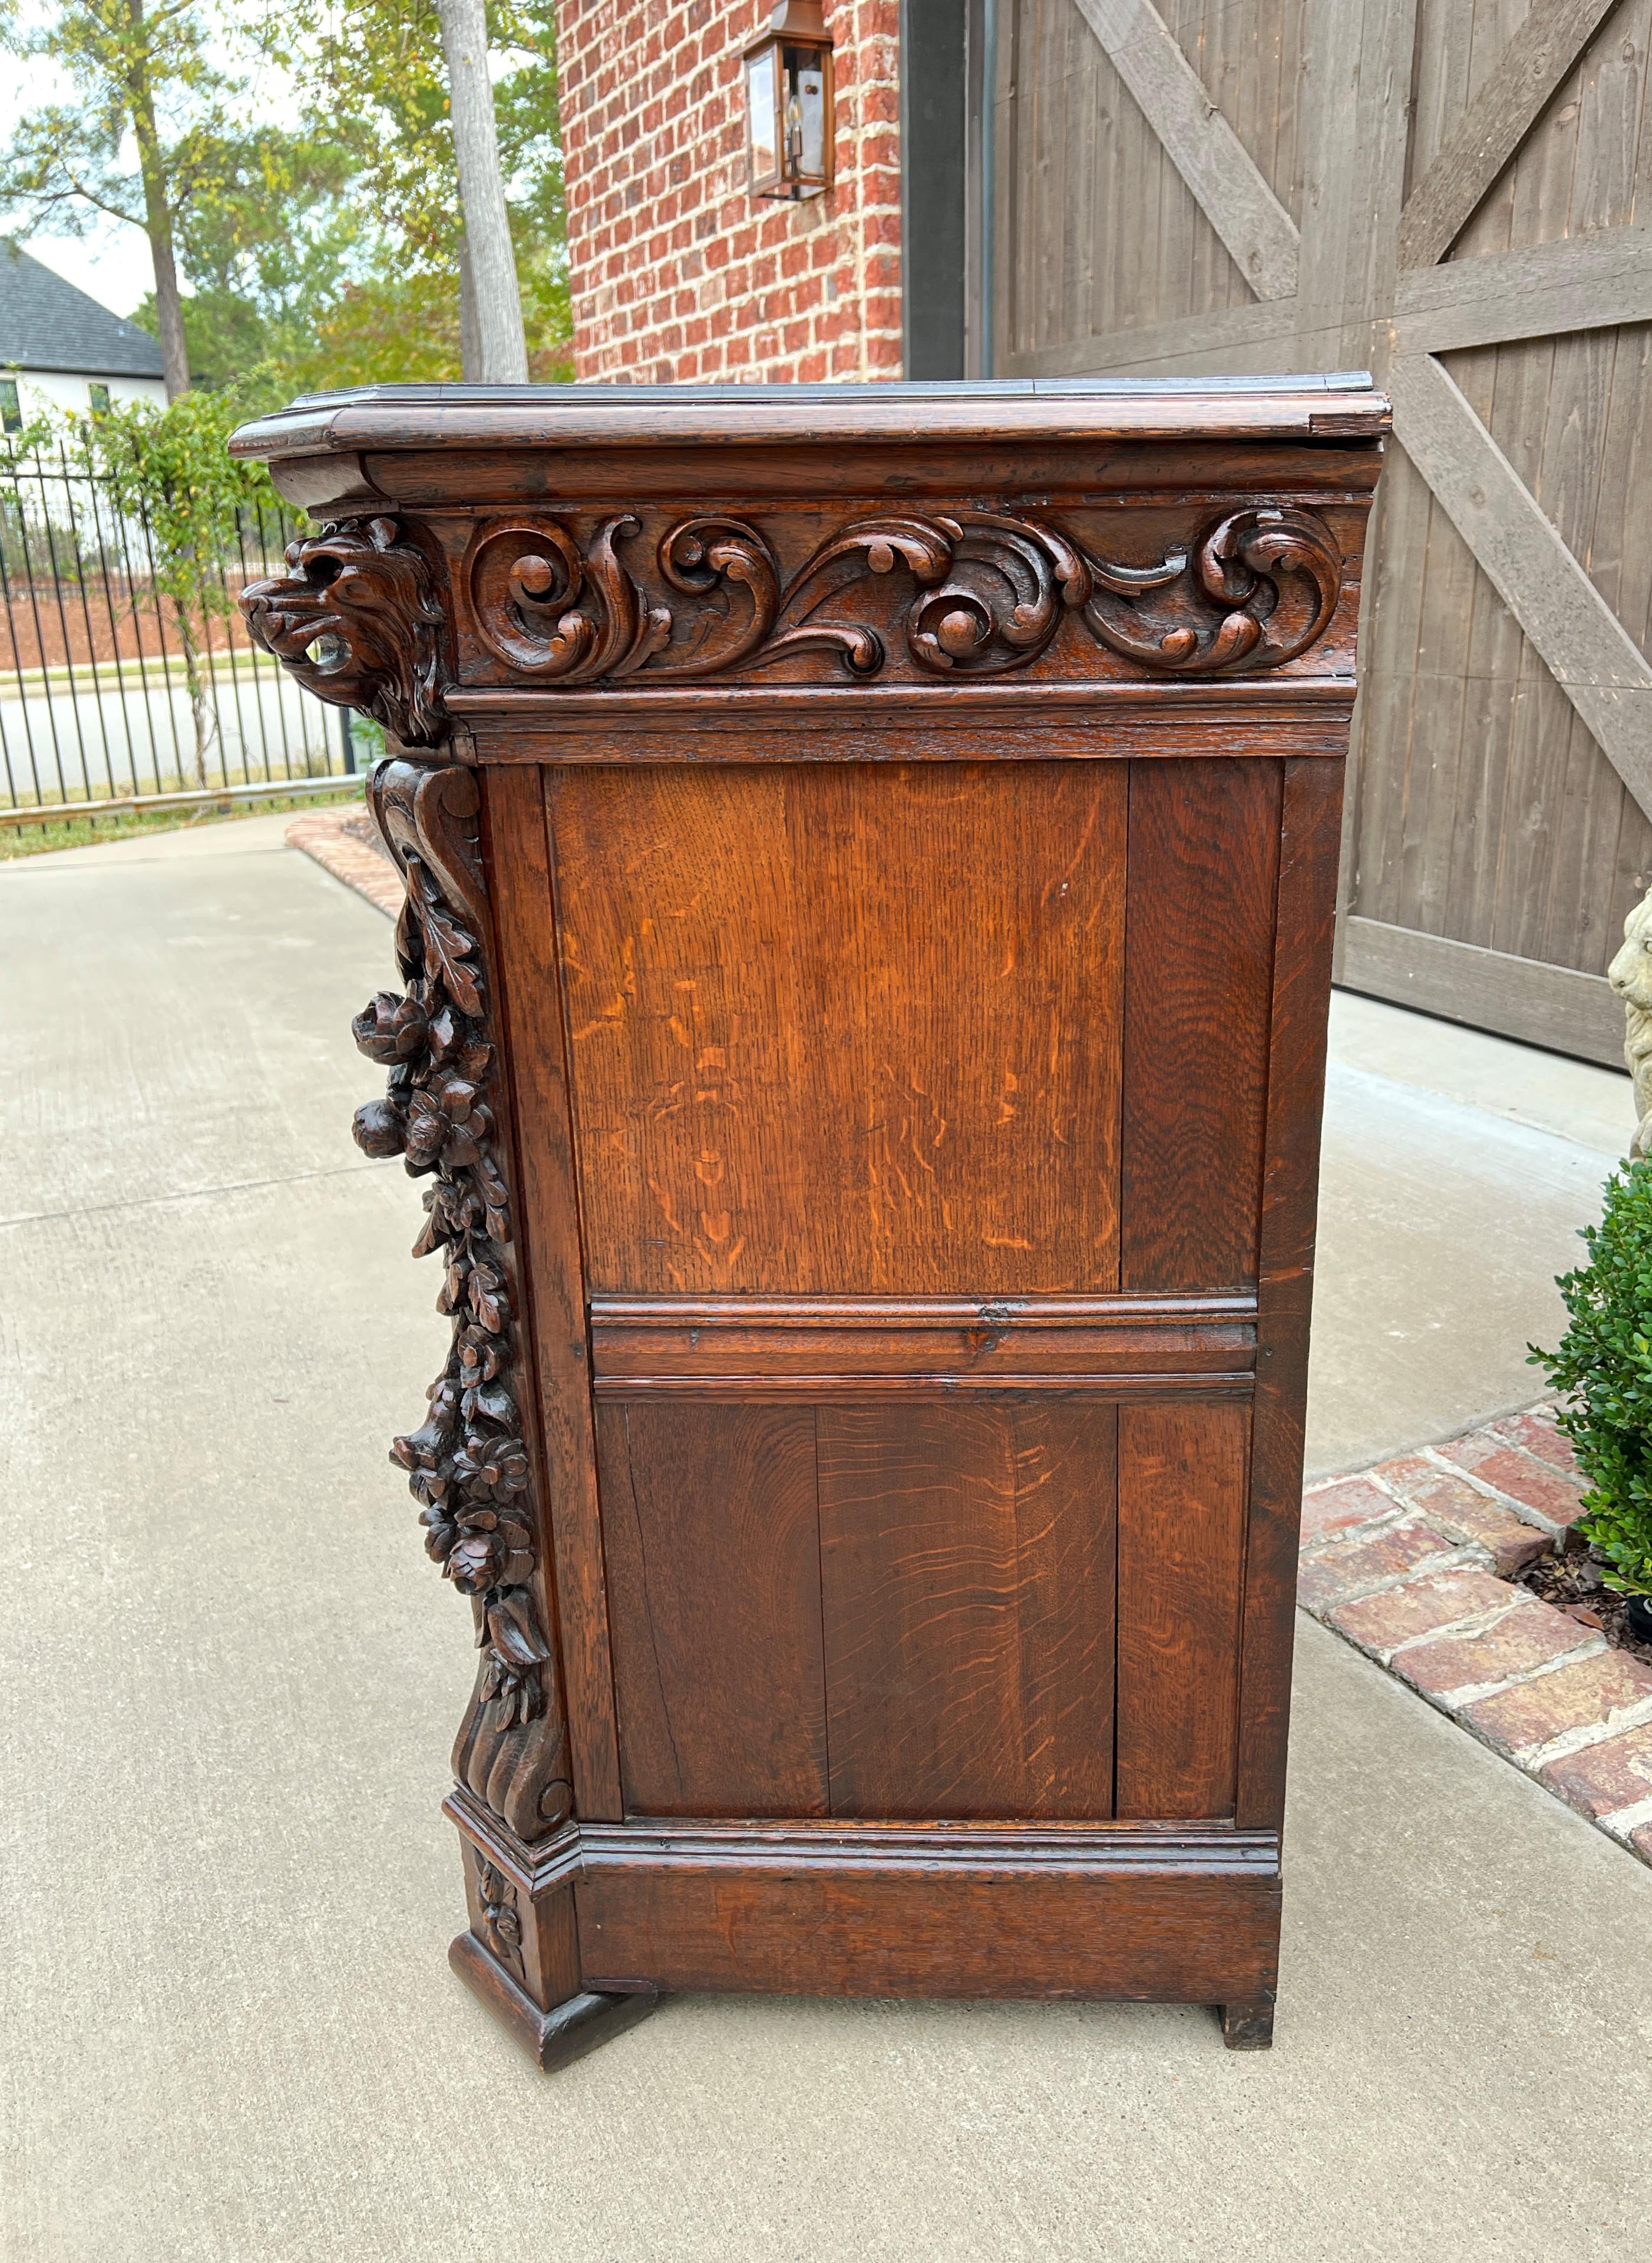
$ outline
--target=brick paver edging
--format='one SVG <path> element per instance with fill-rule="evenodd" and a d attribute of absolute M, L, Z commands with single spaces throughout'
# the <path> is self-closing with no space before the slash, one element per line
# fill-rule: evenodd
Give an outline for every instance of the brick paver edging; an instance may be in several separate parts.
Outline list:
<path fill-rule="evenodd" d="M 384 851 L 353 829 L 353 825 L 372 825 L 358 806 L 315 812 L 299 816 L 285 828 L 285 842 L 310 856 L 337 878 L 393 919 L 400 915 L 404 893 L 400 876 Z"/>
<path fill-rule="evenodd" d="M 1652 1864 L 1652 1667 L 1606 1644 L 1600 1633 L 1506 1580 L 1558 1538 L 1577 1515 L 1582 1487 L 1569 1445 L 1555 1426 L 1550 1405 L 1542 1403 L 1431 1448 L 1306 1488 L 1298 1593 L 1301 1606 Z"/>

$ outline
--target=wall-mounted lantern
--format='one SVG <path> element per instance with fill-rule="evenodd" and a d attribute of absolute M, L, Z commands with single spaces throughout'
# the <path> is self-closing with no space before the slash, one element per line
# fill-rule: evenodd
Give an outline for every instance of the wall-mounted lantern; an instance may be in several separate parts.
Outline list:
<path fill-rule="evenodd" d="M 832 40 L 824 25 L 822 0 L 778 0 L 767 30 L 744 51 L 751 194 L 793 200 L 819 194 L 832 185 L 833 176 L 833 93 Z"/>

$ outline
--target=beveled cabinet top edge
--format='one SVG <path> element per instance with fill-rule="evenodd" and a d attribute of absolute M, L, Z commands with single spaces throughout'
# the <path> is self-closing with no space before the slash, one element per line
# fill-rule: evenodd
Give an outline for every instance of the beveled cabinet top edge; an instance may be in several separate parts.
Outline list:
<path fill-rule="evenodd" d="M 466 447 L 722 445 L 768 439 L 831 447 L 851 440 L 905 444 L 931 439 L 1084 442 L 1111 438 L 1238 438 L 1341 444 L 1379 440 L 1391 427 L 1390 406 L 1365 372 L 1188 380 L 991 380 L 942 384 L 659 386 L 387 385 L 302 396 L 285 408 L 241 426 L 228 442 L 232 454 L 266 460 L 333 452 Z"/>

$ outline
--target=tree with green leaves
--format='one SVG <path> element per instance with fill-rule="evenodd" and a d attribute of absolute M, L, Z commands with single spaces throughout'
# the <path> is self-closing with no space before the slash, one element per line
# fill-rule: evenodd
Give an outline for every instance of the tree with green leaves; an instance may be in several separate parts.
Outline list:
<path fill-rule="evenodd" d="M 43 228 L 87 234 L 112 218 L 143 228 L 154 254 L 155 293 L 135 316 L 161 343 L 170 400 L 191 382 L 239 382 L 260 406 L 276 393 L 363 381 L 448 378 L 482 367 L 463 215 L 449 63 L 436 0 L 328 0 L 292 38 L 290 14 L 231 10 L 228 0 L 51 0 L 30 29 L 0 0 L 0 47 L 22 59 L 52 61 L 68 77 L 73 98 L 29 112 L 0 158 L 0 206 L 24 236 Z M 476 33 L 480 0 L 468 0 L 469 28 L 455 18 L 461 115 L 486 131 L 487 55 L 505 65 L 491 91 L 497 153 L 491 259 L 496 272 L 517 272 L 530 375 L 545 380 L 572 373 L 552 0 L 491 0 L 484 48 Z M 299 114 L 292 123 L 247 123 L 253 98 L 232 67 L 264 62 Z M 505 190 L 509 247 L 498 227 L 498 189 Z"/>
<path fill-rule="evenodd" d="M 148 401 L 118 405 L 87 416 L 71 413 L 57 420 L 69 469 L 95 488 L 113 515 L 146 531 L 157 596 L 170 602 L 191 707 L 197 781 L 206 788 L 208 755 L 218 727 L 211 690 L 211 623 L 233 614 L 235 593 L 223 568 L 238 553 L 242 514 L 254 505 L 278 506 L 265 466 L 230 457 L 226 443 L 248 412 L 247 401 L 232 387 L 217 391 L 189 390 L 163 408 Z"/>
<path fill-rule="evenodd" d="M 263 125 L 220 141 L 211 194 L 191 199 L 179 213 L 177 241 L 189 291 L 181 306 L 191 370 L 198 385 L 258 384 L 268 365 L 266 391 L 280 389 L 279 370 L 311 352 L 318 311 L 335 305 L 350 279 L 370 266 L 379 246 L 371 222 L 350 192 L 360 160 L 350 138 L 307 121 L 294 132 Z M 139 325 L 159 336 L 159 301 L 151 293 L 132 316 Z"/>
<path fill-rule="evenodd" d="M 178 272 L 177 238 L 181 214 L 191 202 L 213 192 L 229 127 L 229 83 L 210 56 L 207 28 L 191 0 L 61 0 L 42 22 L 23 25 L 9 14 L 0 33 L 6 51 L 23 60 L 56 64 L 74 90 L 71 100 L 43 105 L 22 119 L 0 163 L 0 203 L 25 214 L 25 235 L 47 222 L 66 232 L 84 235 L 109 218 L 131 222 L 148 235 L 154 264 L 156 319 L 170 401 L 188 389 L 190 379 Z M 135 169 L 123 155 L 128 134 L 135 149 Z"/>
<path fill-rule="evenodd" d="M 384 252 L 345 287 L 318 323 L 317 364 L 306 376 L 337 385 L 379 375 L 378 358 L 387 352 L 397 376 L 452 376 L 480 365 L 473 310 L 465 306 L 464 221 L 441 17 L 434 0 L 335 0 L 319 19 L 307 19 L 304 40 L 279 51 L 316 117 L 350 120 L 360 163 L 351 192 L 383 230 Z M 487 11 L 487 48 L 506 63 L 492 87 L 500 171 L 505 190 L 530 375 L 544 380 L 568 375 L 571 329 L 566 265 L 562 166 L 557 105 L 553 0 L 491 0 Z"/>

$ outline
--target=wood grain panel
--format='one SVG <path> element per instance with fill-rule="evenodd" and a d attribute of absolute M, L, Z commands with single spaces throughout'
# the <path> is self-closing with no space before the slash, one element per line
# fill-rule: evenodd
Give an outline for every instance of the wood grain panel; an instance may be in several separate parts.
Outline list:
<path fill-rule="evenodd" d="M 794 1993 L 970 1998 L 1115 1999 L 1219 2003 L 1271 2000 L 1276 1975 L 1280 1891 L 1277 1869 L 1248 1866 L 1237 1847 L 1232 1863 L 1182 1863 L 1168 1841 L 1158 1867 L 1074 1863 L 1070 1871 L 1017 1868 L 1011 1858 L 963 1875 L 941 1862 L 882 1869 L 855 1863 L 626 1862 L 621 1858 L 589 1862 L 575 1891 L 585 1985 L 646 1979 L 664 1989 L 730 1988 Z"/>
<path fill-rule="evenodd" d="M 1245 279 L 1074 0 L 1016 0 L 999 30 L 999 46 L 1014 97 L 1004 106 L 1000 161 L 1000 249 L 996 264 L 999 305 L 996 359 L 1005 375 L 1022 374 L 1027 360 L 1054 346 L 1086 339 L 1107 340 L 1122 330 L 1249 302 Z M 1191 45 L 1180 24 L 1172 24 L 1186 54 Z"/>
<path fill-rule="evenodd" d="M 1058 1405 L 828 1406 L 819 1410 L 819 1475 L 832 1808 L 834 1816 L 1104 1818 L 1111 1812 L 1112 1630 L 1114 1595 L 1114 1409 L 1071 1402 Z"/>
<path fill-rule="evenodd" d="M 1122 1287 L 1136 1291 L 1239 1287 L 1254 1280 L 1266 1077 L 1267 1024 L 1279 821 L 1280 764 L 1246 760 L 1214 766 L 1177 763 L 1130 766 L 1129 907 L 1126 951 Z"/>
<path fill-rule="evenodd" d="M 1652 0 L 1622 0 L 1610 11 L 1550 0 L 1527 10 L 1502 0 L 1424 0 L 1418 13 L 1410 255 L 1454 245 L 1446 264 L 1407 281 L 1429 304 L 1477 298 L 1494 314 L 1483 346 L 1452 352 L 1445 365 L 1468 408 L 1434 376 L 1403 432 L 1436 493 L 1400 453 L 1389 466 L 1368 622 L 1349 904 L 1372 942 L 1416 935 L 1418 965 L 1437 965 L 1448 1012 L 1510 1033 L 1590 1052 L 1552 1004 L 1567 975 L 1598 977 L 1618 944 L 1623 915 L 1652 878 L 1652 825 L 1623 777 L 1646 796 L 1634 646 L 1647 654 L 1652 553 L 1642 540 L 1652 406 L 1652 328 L 1612 324 L 1586 289 L 1592 272 L 1610 299 L 1615 234 L 1642 221 L 1652 134 L 1648 90 Z M 1409 997 L 1410 972 L 1386 977 L 1367 954 L 1365 986 Z M 1483 133 L 1490 106 L 1507 130 Z"/>
<path fill-rule="evenodd" d="M 589 1279 L 600 1292 L 1067 1294 L 1115 1288 L 1125 797 L 1123 765 L 883 766 L 548 772 L 561 910 Z"/>
<path fill-rule="evenodd" d="M 1279 1829 L 1282 1825 L 1302 1499 L 1306 1388 L 1326 1038 L 1324 1002 L 1330 975 L 1334 926 L 1334 883 L 1340 848 L 1341 780 L 1328 766 L 1290 762 L 1284 777 L 1277 941 L 1273 996 L 1266 1161 L 1259 1238 L 1260 1319 L 1257 1392 L 1252 1409 L 1239 1681 L 1240 1713 L 1235 1813 L 1240 1826 Z"/>
<path fill-rule="evenodd" d="M 501 980 L 501 1021 L 514 1098 L 518 1155 L 520 1233 L 526 1256 L 562 1671 L 568 1700 L 568 1732 L 577 1811 L 582 1817 L 617 1820 L 622 1811 L 587 1335 L 586 1294 L 577 1217 L 575 1165 L 543 799 L 531 776 L 492 771 L 486 778 L 485 814 Z"/>
<path fill-rule="evenodd" d="M 1116 1813 L 1122 1818 L 1209 1818 L 1231 1814 L 1235 1799 L 1240 1605 L 1246 1504 L 1248 1409 L 1212 1404 L 1127 1406 L 1120 1410 L 1118 1442 L 1118 1588 Z"/>
<path fill-rule="evenodd" d="M 619 1713 L 622 1776 L 628 1813 L 810 1816 L 826 1811 L 826 1785 L 813 1413 L 808 1407 L 686 1404 L 600 1408 L 598 1437 Z"/>

